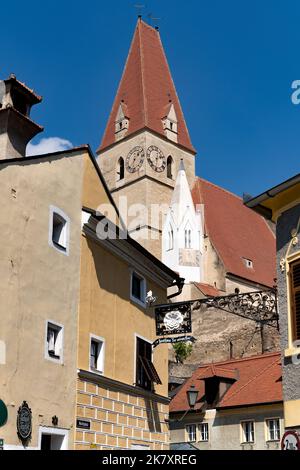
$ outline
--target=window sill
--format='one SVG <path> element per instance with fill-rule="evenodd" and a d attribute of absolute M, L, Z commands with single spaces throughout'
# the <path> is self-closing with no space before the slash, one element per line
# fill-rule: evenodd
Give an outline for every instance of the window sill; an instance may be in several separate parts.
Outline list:
<path fill-rule="evenodd" d="M 63 360 L 62 358 L 57 356 L 52 356 L 49 355 L 45 356 L 45 359 L 51 362 L 58 364 L 63 365 Z"/>
<path fill-rule="evenodd" d="M 146 308 L 146 303 L 139 299 L 134 297 L 135 296 L 131 296 L 130 298 L 132 302 L 133 302 L 144 308 Z"/>
<path fill-rule="evenodd" d="M 293 347 L 290 347 L 284 350 L 284 355 L 285 357 L 289 357 L 293 356 L 298 355 L 300 354 L 300 347 L 296 348 L 292 346 Z"/>
<path fill-rule="evenodd" d="M 90 367 L 92 368 L 88 369 L 91 370 L 89 371 L 95 374 L 100 375 L 102 375 L 100 376 L 104 375 L 104 371 L 99 370 L 95 368 Z"/>

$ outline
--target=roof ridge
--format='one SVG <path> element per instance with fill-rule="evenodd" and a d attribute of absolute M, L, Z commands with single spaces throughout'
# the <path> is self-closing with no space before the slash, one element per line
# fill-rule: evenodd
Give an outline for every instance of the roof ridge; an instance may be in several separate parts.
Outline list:
<path fill-rule="evenodd" d="M 204 178 L 197 176 L 197 178 L 200 182 L 204 181 L 203 182 L 207 183 L 212 186 L 230 195 L 235 197 L 241 201 L 242 203 L 243 201 L 242 197 L 218 185 L 209 181 Z"/>
<path fill-rule="evenodd" d="M 140 53 L 139 58 L 140 56 L 141 77 L 142 92 L 143 100 L 143 107 L 142 111 L 144 115 L 144 122 L 147 127 L 148 124 L 148 113 L 146 96 L 145 91 L 144 67 L 144 60 L 143 45 L 142 36 L 141 38 L 142 33 L 140 25 L 143 25 L 148 26 L 145 22 L 141 20 L 138 24 L 139 44 Z"/>
<path fill-rule="evenodd" d="M 217 366 L 222 365 L 229 364 L 237 362 L 243 362 L 253 360 L 260 359 L 268 357 L 276 356 L 280 356 L 280 352 L 279 351 L 277 352 L 265 353 L 263 354 L 246 357 L 244 358 L 232 359 L 225 361 L 218 362 L 214 362 L 210 363 L 213 364 Z M 198 370 L 203 367 L 209 367 L 210 364 L 204 364 L 199 366 Z"/>
<path fill-rule="evenodd" d="M 267 370 L 272 368 L 275 365 L 277 365 L 277 361 L 278 360 L 274 361 L 270 364 L 268 364 L 265 368 L 261 369 L 258 373 L 251 378 L 243 385 L 235 391 L 234 392 L 230 394 L 230 388 L 224 397 L 221 401 L 221 403 L 224 402 L 230 398 L 231 399 L 238 393 L 239 393 L 252 382 L 257 378 L 267 371 Z"/>

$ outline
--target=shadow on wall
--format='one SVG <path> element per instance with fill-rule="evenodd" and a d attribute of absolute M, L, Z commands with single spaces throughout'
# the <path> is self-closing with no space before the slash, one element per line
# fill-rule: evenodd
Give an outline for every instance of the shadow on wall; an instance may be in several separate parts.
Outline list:
<path fill-rule="evenodd" d="M 158 408 L 157 402 L 147 399 L 145 399 L 146 408 L 147 418 L 149 429 L 150 432 L 155 432 L 160 433 L 161 431 L 161 426 Z"/>
<path fill-rule="evenodd" d="M 101 246 L 88 238 L 86 238 L 88 246 L 92 254 L 94 263 L 94 267 L 97 277 L 99 287 L 104 291 L 115 295 L 126 302 L 131 302 L 130 297 L 130 268 L 127 264 L 111 254 L 111 253 Z M 146 315 L 152 318 L 154 317 L 153 309 L 144 308 L 135 303 L 134 306 L 142 311 L 144 315 Z"/>

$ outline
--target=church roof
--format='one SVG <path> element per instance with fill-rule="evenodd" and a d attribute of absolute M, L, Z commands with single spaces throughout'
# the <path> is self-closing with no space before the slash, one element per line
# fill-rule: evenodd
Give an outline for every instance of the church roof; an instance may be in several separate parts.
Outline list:
<path fill-rule="evenodd" d="M 272 287 L 276 276 L 276 255 L 275 236 L 271 229 L 263 218 L 245 206 L 241 198 L 201 178 L 197 178 L 192 191 L 193 200 L 195 205 L 204 204 L 205 231 L 221 259 L 225 267 L 226 272 L 261 285 Z M 252 261 L 252 267 L 247 267 L 247 260 Z"/>
<path fill-rule="evenodd" d="M 139 19 L 137 24 L 127 60 L 104 135 L 98 152 L 115 143 L 115 121 L 121 102 L 127 106 L 129 121 L 129 127 L 126 137 L 142 129 L 147 128 L 165 137 L 162 120 L 166 115 L 166 111 L 173 103 L 178 122 L 178 144 L 194 152 L 178 97 L 158 31 Z"/>

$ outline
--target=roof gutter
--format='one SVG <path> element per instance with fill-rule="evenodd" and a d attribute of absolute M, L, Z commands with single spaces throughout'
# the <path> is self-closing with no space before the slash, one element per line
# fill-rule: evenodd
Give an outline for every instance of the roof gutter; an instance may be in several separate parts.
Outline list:
<path fill-rule="evenodd" d="M 251 199 L 244 199 L 244 204 L 249 208 L 254 208 L 263 215 L 267 218 L 272 218 L 272 213 L 271 209 L 265 208 L 262 204 L 269 199 L 275 197 L 282 192 L 287 190 L 300 183 L 300 173 L 295 176 L 272 188 L 266 191 L 258 196 Z"/>

